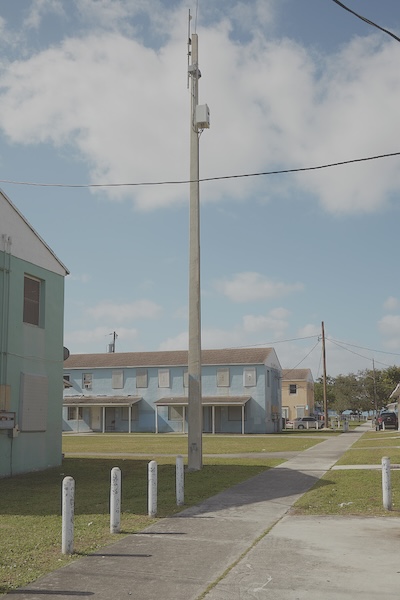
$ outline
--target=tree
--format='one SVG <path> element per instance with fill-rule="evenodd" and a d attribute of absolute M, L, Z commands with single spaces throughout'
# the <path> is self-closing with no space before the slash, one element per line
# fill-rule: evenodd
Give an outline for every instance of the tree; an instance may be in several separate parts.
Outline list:
<path fill-rule="evenodd" d="M 323 381 L 322 375 L 314 384 L 314 399 L 315 405 L 319 405 L 324 410 L 324 404 Z M 335 399 L 333 386 L 335 381 L 333 377 L 327 376 L 327 404 L 330 409 Z"/>

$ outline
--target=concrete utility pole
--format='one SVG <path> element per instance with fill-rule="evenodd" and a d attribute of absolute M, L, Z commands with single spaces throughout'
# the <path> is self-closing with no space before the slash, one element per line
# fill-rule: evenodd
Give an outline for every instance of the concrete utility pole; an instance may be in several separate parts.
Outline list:
<path fill-rule="evenodd" d="M 188 65 L 188 76 L 190 80 L 191 97 L 190 132 L 190 210 L 189 251 L 189 340 L 188 363 L 188 470 L 193 471 L 200 470 L 202 466 L 202 437 L 203 421 L 201 383 L 201 320 L 200 297 L 200 231 L 199 196 L 199 136 L 202 129 L 209 127 L 209 114 L 207 105 L 198 106 L 198 83 L 201 75 L 198 64 L 198 37 L 196 33 L 190 35 L 190 12 L 189 15 L 189 48 L 188 55 L 191 59 Z"/>
<path fill-rule="evenodd" d="M 327 385 L 326 362 L 325 338 L 324 322 L 322 322 L 322 341 L 323 363 L 323 393 L 324 407 L 324 411 L 325 427 L 328 427 L 328 417 L 327 394 Z"/>

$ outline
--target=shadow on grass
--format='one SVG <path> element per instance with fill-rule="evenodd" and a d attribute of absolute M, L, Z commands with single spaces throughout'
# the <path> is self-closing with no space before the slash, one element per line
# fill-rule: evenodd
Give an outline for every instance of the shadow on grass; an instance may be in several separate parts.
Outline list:
<path fill-rule="evenodd" d="M 0 497 L 0 514 L 6 515 L 37 516 L 61 515 L 62 483 L 65 476 L 72 476 L 75 481 L 75 515 L 109 515 L 110 476 L 112 467 L 120 467 L 122 477 L 122 513 L 147 516 L 147 460 L 89 458 L 79 459 L 65 459 L 62 466 L 44 471 L 22 475 L 2 480 L 2 493 Z M 200 508 L 187 509 L 182 513 L 183 508 L 176 507 L 175 474 L 175 464 L 160 464 L 158 468 L 158 518 L 178 513 L 188 517 L 188 509 L 199 514 L 222 509 L 232 506 L 240 506 L 270 500 L 289 499 L 310 489 L 319 478 L 307 474 L 280 468 L 270 469 L 266 466 L 231 464 L 206 465 L 199 471 L 185 474 L 185 505 L 190 506 L 202 504 Z"/>

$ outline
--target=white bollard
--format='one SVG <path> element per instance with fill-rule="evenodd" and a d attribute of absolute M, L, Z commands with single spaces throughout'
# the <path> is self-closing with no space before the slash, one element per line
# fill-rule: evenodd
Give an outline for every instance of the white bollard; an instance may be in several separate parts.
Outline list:
<path fill-rule="evenodd" d="M 390 465 L 390 457 L 382 457 L 382 481 L 383 503 L 383 507 L 387 510 L 391 510 L 392 508 L 391 480 Z"/>
<path fill-rule="evenodd" d="M 157 465 L 156 461 L 150 461 L 148 465 L 148 516 L 154 517 L 157 513 Z"/>
<path fill-rule="evenodd" d="M 73 554 L 74 550 L 74 507 L 75 485 L 74 479 L 68 476 L 63 479 L 62 490 L 62 554 Z"/>
<path fill-rule="evenodd" d="M 183 456 L 178 455 L 176 459 L 176 503 L 178 507 L 184 505 L 184 469 Z"/>
<path fill-rule="evenodd" d="M 110 533 L 120 533 L 121 507 L 121 471 L 119 467 L 114 467 L 111 471 L 110 503 Z"/>

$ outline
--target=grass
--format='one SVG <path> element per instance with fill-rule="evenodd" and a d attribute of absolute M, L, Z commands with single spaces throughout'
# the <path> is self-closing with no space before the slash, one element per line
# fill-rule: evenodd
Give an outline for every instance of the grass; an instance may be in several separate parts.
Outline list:
<path fill-rule="evenodd" d="M 392 511 L 387 511 L 383 508 L 382 493 L 382 470 L 358 469 L 356 470 L 330 470 L 315 484 L 313 488 L 299 499 L 292 508 L 293 514 L 317 515 L 400 516 L 400 470 L 391 470 L 392 506 Z M 400 433 L 395 430 L 383 432 L 368 431 L 338 460 L 337 465 L 381 465 L 383 457 L 388 456 L 392 464 L 400 464 Z"/>
<path fill-rule="evenodd" d="M 187 436 L 182 434 L 161 435 L 147 434 L 92 434 L 79 436 L 65 435 L 63 439 L 63 450 L 66 454 L 70 453 L 93 454 L 114 452 L 128 455 L 138 453 L 150 456 L 154 456 L 162 454 L 187 454 Z M 319 436 L 320 432 L 307 432 L 308 436 L 302 432 L 298 435 L 286 434 L 265 436 L 267 435 L 239 436 L 203 435 L 203 454 L 219 454 L 256 453 L 286 451 L 301 451 L 320 443 L 324 438 Z"/>
<path fill-rule="evenodd" d="M 66 564 L 75 558 L 92 552 L 119 538 L 109 533 L 109 482 L 112 467 L 119 466 L 122 473 L 122 502 L 121 525 L 122 533 L 127 534 L 142 530 L 154 521 L 147 516 L 147 465 L 150 458 L 156 458 L 158 465 L 158 519 L 179 512 L 175 500 L 175 456 L 187 452 L 187 437 L 182 435 L 108 435 L 64 436 L 63 445 L 65 456 L 62 466 L 41 472 L 1 480 L 0 509 L 0 594 L 28 584 L 42 575 Z M 185 473 L 185 506 L 190 506 L 282 462 L 281 455 L 260 457 L 262 453 L 302 451 L 322 441 L 331 433 L 318 431 L 296 432 L 268 436 L 203 436 L 204 468 L 196 473 Z M 382 508 L 381 474 L 379 470 L 330 471 L 295 504 L 294 513 L 316 515 L 373 515 L 388 514 Z M 390 456 L 393 463 L 397 460 L 400 438 L 398 432 L 368 432 L 341 459 L 341 464 L 380 464 L 382 456 Z M 61 497 L 62 479 L 68 475 L 75 479 L 75 554 L 72 558 L 61 554 Z M 394 509 L 390 515 L 400 515 L 400 472 L 394 471 L 392 475 L 393 501 Z M 116 454 L 111 459 L 101 455 L 107 452 Z M 230 457 L 244 453 L 244 457 Z M 143 452 L 145 456 L 133 456 Z"/>
<path fill-rule="evenodd" d="M 382 476 L 380 470 L 354 470 L 344 471 L 336 470 L 327 472 L 314 486 L 311 490 L 302 496 L 294 505 L 291 511 L 292 514 L 312 515 L 371 516 L 400 516 L 400 471 L 391 472 L 393 510 L 388 512 L 382 506 Z"/>

